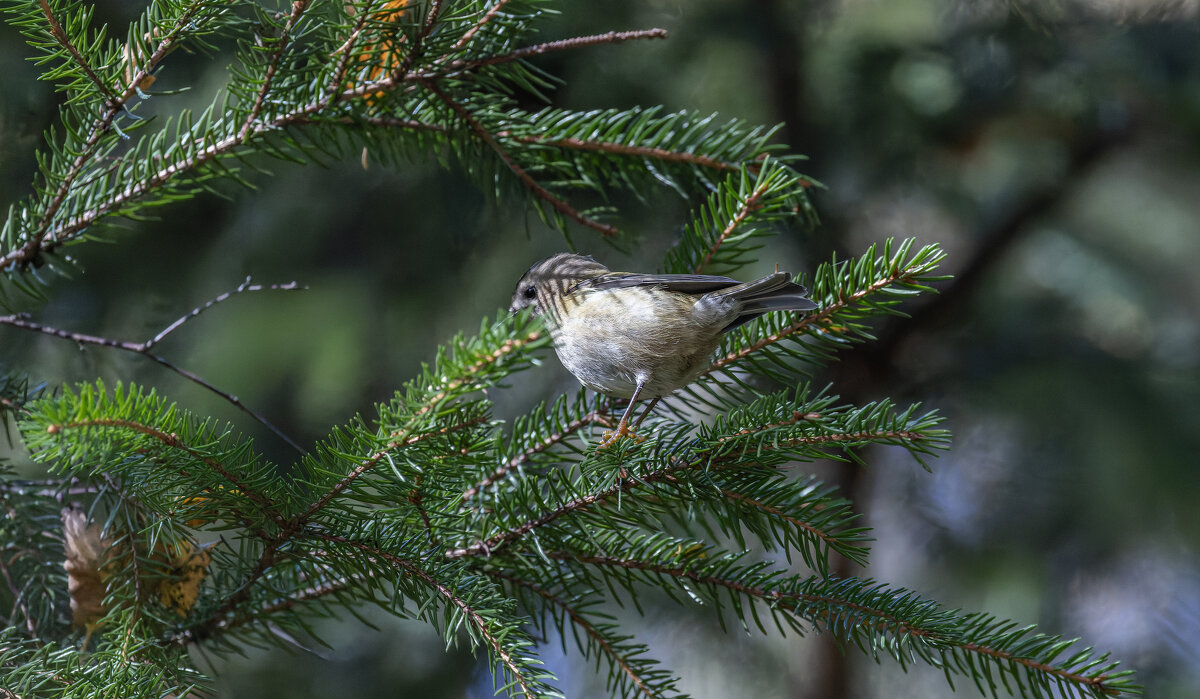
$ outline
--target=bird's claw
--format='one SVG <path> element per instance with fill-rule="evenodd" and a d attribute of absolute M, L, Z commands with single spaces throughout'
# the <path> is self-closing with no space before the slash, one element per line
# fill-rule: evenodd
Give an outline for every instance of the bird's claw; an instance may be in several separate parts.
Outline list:
<path fill-rule="evenodd" d="M 627 425 L 620 425 L 617 430 L 613 431 L 607 430 L 603 432 L 602 439 L 597 448 L 602 449 L 609 448 L 622 438 L 627 438 L 631 439 L 637 444 L 644 442 L 646 438 L 636 434 L 629 429 Z"/>

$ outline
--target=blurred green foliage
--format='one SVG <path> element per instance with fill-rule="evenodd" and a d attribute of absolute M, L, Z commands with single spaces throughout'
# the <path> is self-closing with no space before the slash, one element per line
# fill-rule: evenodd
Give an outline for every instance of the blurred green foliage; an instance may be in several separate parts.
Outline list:
<path fill-rule="evenodd" d="M 833 250 L 847 256 L 891 235 L 942 243 L 957 279 L 910 319 L 880 327 L 881 342 L 850 354 L 828 377 L 836 393 L 855 399 L 923 400 L 943 410 L 958 440 L 928 476 L 904 459 L 875 454 L 870 472 L 831 467 L 881 533 L 868 574 L 910 587 L 953 606 L 980 608 L 1084 638 L 1137 667 L 1148 697 L 1189 697 L 1200 693 L 1200 287 L 1200 42 L 1196 2 L 955 2 L 948 0 L 653 2 L 571 3 L 545 22 L 544 38 L 659 25 L 671 39 L 553 54 L 537 61 L 566 80 L 552 101 L 572 108 L 658 104 L 786 125 L 779 138 L 812 158 L 805 171 L 828 186 L 814 197 L 824 223 L 814 234 L 775 240 L 756 268 L 810 269 Z M 241 296 L 188 325 L 160 349 L 172 359 L 238 396 L 305 444 L 392 393 L 447 338 L 506 304 L 513 283 L 529 263 L 566 245 L 528 212 L 495 206 L 465 180 L 432 164 L 387 168 L 368 160 L 302 168 L 272 162 L 254 191 L 230 190 L 228 199 L 205 197 L 161 210 L 162 219 L 77 249 L 81 273 L 51 285 L 47 304 L 29 306 L 44 324 L 137 341 L 251 274 L 260 283 L 299 281 L 308 292 Z M 697 696 L 894 696 L 894 666 L 862 674 L 818 643 L 722 633 L 672 606 L 651 606 L 639 633 Z M 253 652 L 225 677 L 228 696 L 258 696 L 268 686 L 301 696 L 490 696 L 490 681 L 459 655 L 444 656 L 428 629 L 393 623 L 331 658 Z M 0 328 L 0 364 L 27 369 L 32 382 L 122 378 L 153 386 L 194 411 L 258 428 L 220 399 L 143 360 Z M 0 204 L 26 195 L 34 170 L 33 151 L 54 115 L 56 95 L 37 79 L 17 32 L 3 27 L 0 44 Z M 639 243 L 628 256 L 577 230 L 575 244 L 617 268 L 652 268 L 680 230 L 688 203 L 661 191 L 646 203 L 615 201 Z M 575 385 L 552 361 L 495 398 L 501 417 Z M 224 67 L 219 56 L 173 59 L 155 89 L 198 82 Z M 942 677 L 926 670 L 903 680 L 911 696 L 946 696 Z M 99 1 L 98 18 L 120 26 L 135 8 Z M 589 677 L 560 672 L 573 696 L 595 696 Z M 257 438 L 262 451 L 283 461 L 288 448 L 266 432 Z"/>

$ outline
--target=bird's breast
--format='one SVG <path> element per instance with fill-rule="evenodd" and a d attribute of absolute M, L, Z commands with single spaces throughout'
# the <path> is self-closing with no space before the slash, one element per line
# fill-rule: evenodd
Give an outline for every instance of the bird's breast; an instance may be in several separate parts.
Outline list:
<path fill-rule="evenodd" d="M 551 316 L 550 325 L 557 353 L 564 367 L 586 386 L 606 395 L 630 398 L 639 382 L 646 382 L 642 397 L 664 396 L 689 383 L 706 367 L 719 341 L 719 329 L 697 322 L 693 313 L 695 299 L 690 296 L 646 287 L 585 292 L 568 295 Z"/>

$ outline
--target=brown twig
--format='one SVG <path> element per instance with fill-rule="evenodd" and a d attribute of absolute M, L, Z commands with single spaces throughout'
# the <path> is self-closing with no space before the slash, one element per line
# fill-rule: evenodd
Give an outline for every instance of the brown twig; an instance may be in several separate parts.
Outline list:
<path fill-rule="evenodd" d="M 256 420 L 301 454 L 306 453 L 303 448 L 262 415 L 245 405 L 240 398 L 219 388 L 200 376 L 179 366 L 151 351 L 155 345 L 184 324 L 204 311 L 234 295 L 249 291 L 274 290 L 297 290 L 304 289 L 295 282 L 285 284 L 265 285 L 251 284 L 249 278 L 235 289 L 218 296 L 177 319 L 153 337 L 141 343 L 122 341 L 88 334 L 67 331 L 33 322 L 20 314 L 0 316 L 0 324 L 36 332 L 72 341 L 80 345 L 94 345 L 138 354 L 158 363 L 175 373 L 221 397 Z"/>
<path fill-rule="evenodd" d="M 608 154 L 649 159 L 675 163 L 683 163 L 725 172 L 739 171 L 741 166 L 696 153 L 673 151 L 660 148 L 619 143 L 608 141 L 599 141 L 571 138 L 551 139 L 532 134 L 516 135 L 506 131 L 496 133 L 497 138 L 504 138 L 528 144 L 532 144 L 576 150 L 600 152 Z"/>
<path fill-rule="evenodd" d="M 476 33 L 480 30 L 496 16 L 511 0 L 498 0 L 468 31 L 467 30 L 451 48 L 455 51 L 462 49 L 472 40 Z"/>
<path fill-rule="evenodd" d="M 457 60 L 446 64 L 444 70 L 416 73 L 410 77 L 417 80 L 426 80 L 450 77 L 479 68 L 513 61 L 554 52 L 605 44 L 613 44 L 642 39 L 665 39 L 669 35 L 665 29 L 654 28 L 646 30 L 635 30 L 619 32 L 613 31 L 602 34 L 576 37 L 538 44 L 514 50 L 506 54 L 471 60 Z"/>
<path fill-rule="evenodd" d="M 47 0 L 39 0 L 39 4 L 49 26 L 49 31 L 52 37 L 71 55 L 75 62 L 84 72 L 90 81 L 97 86 L 111 107 L 123 103 L 111 90 L 95 73 L 82 55 L 70 40 L 66 33 L 52 12 Z"/>

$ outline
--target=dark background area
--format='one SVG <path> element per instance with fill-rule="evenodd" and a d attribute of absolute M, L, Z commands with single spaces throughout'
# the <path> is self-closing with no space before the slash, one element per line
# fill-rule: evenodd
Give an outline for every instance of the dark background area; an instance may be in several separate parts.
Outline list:
<path fill-rule="evenodd" d="M 812 159 L 800 168 L 827 186 L 812 193 L 823 222 L 815 231 L 786 230 L 743 277 L 774 268 L 809 271 L 835 253 L 842 260 L 889 236 L 942 244 L 956 279 L 912 306 L 913 318 L 880 324 L 879 341 L 851 352 L 815 380 L 852 402 L 890 396 L 941 410 L 956 441 L 928 474 L 905 456 L 882 448 L 865 454 L 869 467 L 815 465 L 850 491 L 877 537 L 869 568 L 842 571 L 887 581 L 955 607 L 988 612 L 1092 643 L 1139 670 L 1150 698 L 1200 695 L 1200 207 L 1200 40 L 1198 2 L 866 0 L 836 2 L 662 1 L 566 4 L 544 22 L 542 39 L 652 26 L 669 29 L 671 38 L 544 56 L 537 64 L 566 80 L 552 101 L 570 109 L 661 105 L 785 125 L 778 138 Z M 257 188 L 165 207 L 160 220 L 107 234 L 114 243 L 73 247 L 81 272 L 49 285 L 47 303 L 24 302 L 37 321 L 65 329 L 139 341 L 250 275 L 262 283 L 298 281 L 310 290 L 242 295 L 206 313 L 160 346 L 162 354 L 240 397 L 305 445 L 393 392 L 455 332 L 472 332 L 506 305 L 515 280 L 531 262 L 566 245 L 517 202 L 493 202 L 461 176 L 425 162 L 389 168 L 352 159 L 315 168 L 267 162 L 274 175 L 251 177 Z M 650 604 L 646 619 L 615 609 L 696 696 L 929 697 L 950 695 L 940 672 L 920 666 L 904 677 L 896 664 L 838 652 L 823 639 L 724 632 L 707 611 Z M 379 618 L 378 633 L 351 621 L 321 626 L 333 647 L 318 656 L 252 651 L 247 658 L 216 659 L 225 696 L 391 696 L 491 696 L 491 681 L 464 651 L 443 653 L 439 635 L 419 624 Z M 233 421 L 282 465 L 294 460 L 288 447 L 215 396 L 139 358 L 0 327 L 0 367 L 52 384 L 99 378 L 150 383 L 191 411 Z M 28 194 L 42 132 L 54 119 L 57 96 L 42 82 L 15 30 L 0 28 L 0 206 Z M 620 253 L 587 230 L 572 231 L 577 246 L 616 268 L 651 270 L 685 223 L 691 203 L 664 189 L 643 202 L 616 198 L 633 252 Z M 144 113 L 206 103 L 225 75 L 227 55 L 170 57 L 155 89 L 194 85 L 193 93 L 148 101 Z M 548 354 L 544 365 L 493 396 L 503 417 L 576 385 Z M 570 697 L 603 695 L 590 665 L 549 638 L 544 652 Z M 121 27 L 136 7 L 100 1 L 96 17 Z M 37 469 L 0 440 L 0 453 L 31 475 Z"/>

